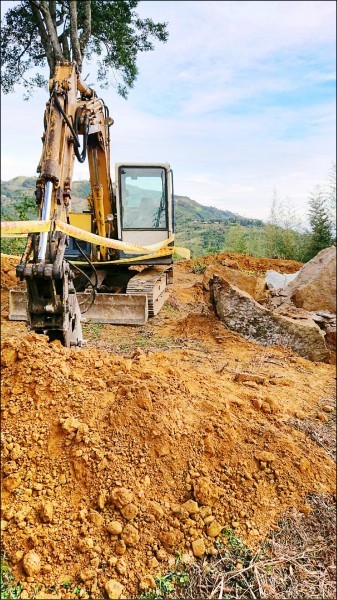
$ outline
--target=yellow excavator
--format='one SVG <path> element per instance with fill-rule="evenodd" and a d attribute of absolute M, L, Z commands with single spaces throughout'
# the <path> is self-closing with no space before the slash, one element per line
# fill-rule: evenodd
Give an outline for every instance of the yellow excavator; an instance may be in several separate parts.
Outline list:
<path fill-rule="evenodd" d="M 39 163 L 35 194 L 39 212 L 39 220 L 23 222 L 2 224 L 2 231 L 28 233 L 24 251 L 16 270 L 17 276 L 26 282 L 26 291 L 11 290 L 9 318 L 13 320 L 27 320 L 28 327 L 36 332 L 48 335 L 51 340 L 58 339 L 67 347 L 79 347 L 83 344 L 81 322 L 89 321 L 117 324 L 142 324 L 159 311 L 168 296 L 173 276 L 172 270 L 174 243 L 173 175 L 169 164 L 117 163 L 115 173 L 115 184 L 110 183 L 110 131 L 113 121 L 105 104 L 81 78 L 75 63 L 57 64 L 54 76 L 49 82 L 50 96 L 45 109 L 42 156 Z M 71 186 L 75 156 L 82 164 L 87 158 L 89 166 L 91 192 L 88 198 L 88 209 L 81 213 L 71 212 Z"/>

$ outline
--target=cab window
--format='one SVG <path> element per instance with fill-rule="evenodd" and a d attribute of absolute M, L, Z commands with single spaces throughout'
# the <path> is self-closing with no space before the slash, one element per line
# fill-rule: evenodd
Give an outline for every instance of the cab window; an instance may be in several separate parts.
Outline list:
<path fill-rule="evenodd" d="M 122 167 L 120 170 L 120 180 L 122 229 L 167 229 L 167 205 L 166 182 L 166 174 L 164 169 L 160 167 Z"/>

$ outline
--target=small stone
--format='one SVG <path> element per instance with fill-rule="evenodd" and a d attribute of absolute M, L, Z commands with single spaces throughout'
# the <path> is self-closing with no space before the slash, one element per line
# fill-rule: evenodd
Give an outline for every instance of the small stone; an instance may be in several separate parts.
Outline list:
<path fill-rule="evenodd" d="M 23 559 L 23 566 L 24 570 L 29 577 L 31 577 L 39 573 L 41 569 L 41 559 L 39 555 L 33 550 L 31 550 L 27 553 L 26 553 Z"/>
<path fill-rule="evenodd" d="M 90 520 L 92 524 L 99 528 L 104 524 L 104 519 L 102 515 L 101 515 L 96 511 L 92 510 L 90 513 Z"/>
<path fill-rule="evenodd" d="M 197 502 L 193 500 L 188 500 L 188 501 L 183 504 L 182 503 L 182 508 L 186 510 L 189 514 L 194 514 L 198 512 L 199 510 L 199 506 Z"/>
<path fill-rule="evenodd" d="M 95 578 L 96 572 L 94 569 L 86 568 L 81 571 L 79 576 L 81 580 L 81 581 L 86 582 L 91 580 Z"/>
<path fill-rule="evenodd" d="M 156 583 L 154 579 L 151 575 L 147 574 L 141 578 L 139 585 L 139 588 L 143 591 L 149 589 L 156 589 Z"/>
<path fill-rule="evenodd" d="M 202 557 L 205 553 L 206 549 L 205 548 L 205 544 L 203 538 L 200 538 L 192 542 L 192 547 L 193 553 L 195 557 Z"/>
<path fill-rule="evenodd" d="M 16 564 L 20 562 L 23 557 L 24 553 L 24 551 L 17 551 L 14 556 L 14 561 L 12 561 Z"/>
<path fill-rule="evenodd" d="M 98 498 L 97 503 L 99 508 L 102 510 L 104 509 L 107 498 L 107 492 L 106 490 L 102 490 L 99 495 Z"/>
<path fill-rule="evenodd" d="M 122 533 L 123 528 L 122 524 L 118 521 L 111 521 L 107 526 L 107 531 L 112 534 L 114 535 L 118 535 Z"/>
<path fill-rule="evenodd" d="M 124 555 L 126 552 L 126 544 L 124 540 L 118 540 L 115 547 L 115 553 L 119 556 Z"/>
<path fill-rule="evenodd" d="M 217 521 L 213 521 L 209 526 L 207 529 L 207 535 L 213 538 L 217 537 L 221 533 L 222 527 Z"/>
<path fill-rule="evenodd" d="M 108 595 L 109 600 L 117 600 L 121 597 L 124 587 L 124 586 L 117 581 L 112 579 L 107 581 L 105 585 L 105 589 Z"/>
<path fill-rule="evenodd" d="M 116 505 L 120 509 L 129 504 L 133 501 L 133 493 L 129 490 L 123 487 L 117 487 L 112 490 L 111 495 L 111 499 L 112 503 Z"/>
<path fill-rule="evenodd" d="M 49 500 L 42 502 L 40 509 L 40 512 L 41 520 L 46 523 L 51 522 L 53 518 L 53 505 Z"/>
<path fill-rule="evenodd" d="M 127 569 L 126 565 L 124 561 L 120 559 L 120 560 L 117 561 L 116 566 L 116 571 L 121 575 L 126 575 Z"/>
<path fill-rule="evenodd" d="M 138 513 L 138 509 L 136 505 L 132 503 L 131 503 L 120 509 L 123 516 L 128 520 L 132 520 L 136 517 Z"/>
<path fill-rule="evenodd" d="M 175 534 L 171 532 L 163 532 L 159 537 L 161 543 L 163 544 L 164 548 L 169 549 L 175 546 L 176 542 L 177 542 Z"/>
<path fill-rule="evenodd" d="M 132 547 L 137 545 L 139 541 L 139 533 L 137 529 L 133 526 L 131 524 L 127 524 L 129 525 L 126 525 L 122 533 L 122 537 L 125 542 L 126 546 L 132 546 Z"/>
<path fill-rule="evenodd" d="M 160 561 L 165 561 L 167 557 L 167 554 L 165 550 L 164 549 L 160 549 L 156 551 L 156 556 L 159 562 Z"/>
<path fill-rule="evenodd" d="M 262 452 L 258 452 L 255 456 L 259 461 L 268 462 L 266 463 L 271 462 L 276 460 L 276 456 L 273 454 L 269 452 L 265 451 L 260 451 Z"/>
<path fill-rule="evenodd" d="M 0 525 L 0 529 L 1 531 L 5 531 L 6 530 L 8 525 L 8 521 L 4 520 L 1 520 Z"/>

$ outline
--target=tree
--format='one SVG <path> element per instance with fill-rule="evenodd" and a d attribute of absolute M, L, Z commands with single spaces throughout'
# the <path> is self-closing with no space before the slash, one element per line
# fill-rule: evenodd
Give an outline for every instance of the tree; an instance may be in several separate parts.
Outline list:
<path fill-rule="evenodd" d="M 309 222 L 312 230 L 309 248 L 309 260 L 315 256 L 318 252 L 327 247 L 331 246 L 333 241 L 332 234 L 332 224 L 326 197 L 321 187 L 317 185 L 314 191 L 309 198 Z"/>
<path fill-rule="evenodd" d="M 138 71 L 136 63 L 138 52 L 154 50 L 153 40 L 166 41 L 168 37 L 167 23 L 155 23 L 149 18 L 141 19 L 135 9 L 139 2 L 135 0 L 23 0 L 6 12 L 2 26 L 1 52 L 2 86 L 4 93 L 12 92 L 15 84 L 21 82 L 31 94 L 33 87 L 43 87 L 48 82 L 41 74 L 41 67 L 48 63 L 51 78 L 57 62 L 76 61 L 79 71 L 82 71 L 83 61 L 95 55 L 99 57 L 97 78 L 103 88 L 113 83 L 120 95 L 127 98 L 128 89 L 133 87 Z M 32 69 L 38 70 L 30 76 Z"/>

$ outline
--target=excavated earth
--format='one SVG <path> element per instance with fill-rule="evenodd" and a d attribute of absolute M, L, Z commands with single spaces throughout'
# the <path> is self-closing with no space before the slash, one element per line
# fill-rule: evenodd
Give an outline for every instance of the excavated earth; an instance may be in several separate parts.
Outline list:
<path fill-rule="evenodd" d="M 24 582 L 22 598 L 135 597 L 154 584 L 154 577 L 167 571 L 179 551 L 189 559 L 216 553 L 223 528 L 228 526 L 249 546 L 256 549 L 290 506 L 308 512 L 305 496 L 311 492 L 330 495 L 335 491 L 335 465 L 329 455 L 301 430 L 301 423 L 324 423 L 331 418 L 335 368 L 330 364 L 310 362 L 281 347 L 263 348 L 228 330 L 217 319 L 202 286 L 202 274 L 194 274 L 193 262 L 176 264 L 173 294 L 161 313 L 144 327 L 84 326 L 88 347 L 78 351 L 64 349 L 59 342 L 48 343 L 47 338 L 27 332 L 24 324 L 8 322 L 8 288 L 15 282 L 14 261 L 2 259 L 2 544 L 16 579 Z M 237 255 L 223 255 L 212 258 L 240 270 L 262 274 L 269 269 L 295 273 L 301 265 L 295 262 L 260 259 Z"/>

